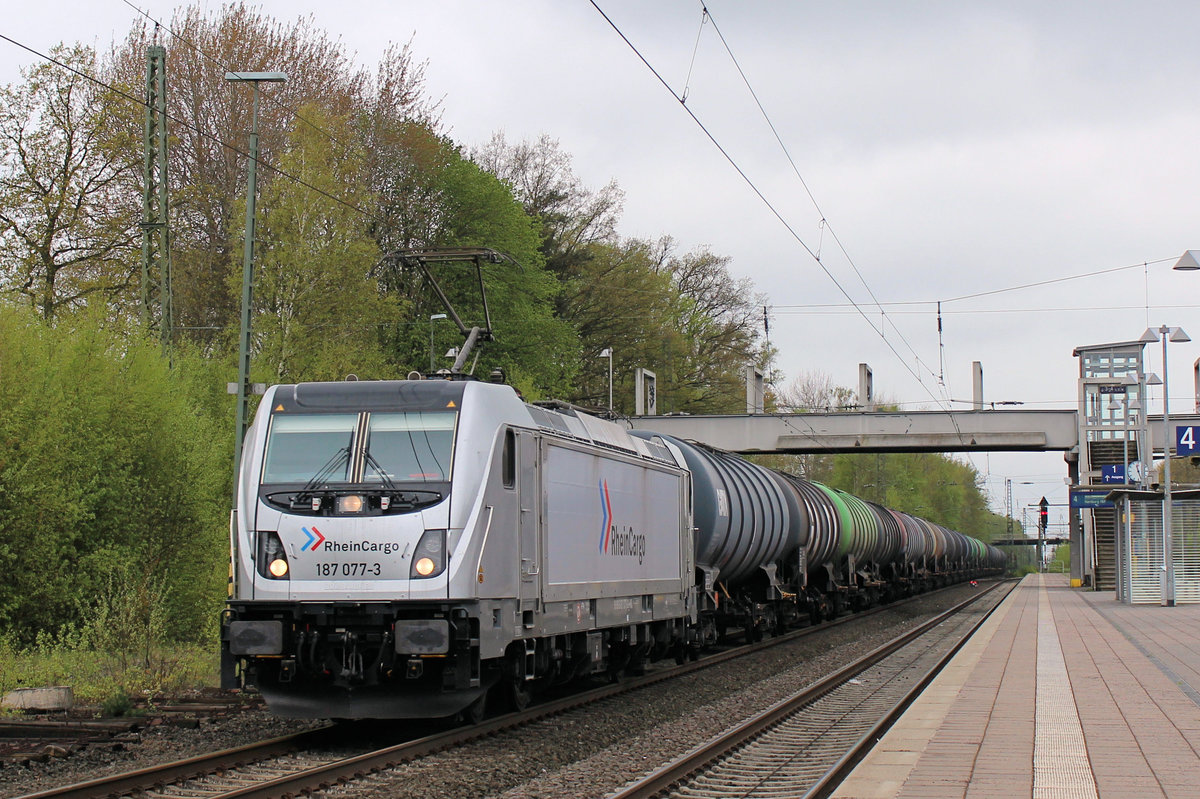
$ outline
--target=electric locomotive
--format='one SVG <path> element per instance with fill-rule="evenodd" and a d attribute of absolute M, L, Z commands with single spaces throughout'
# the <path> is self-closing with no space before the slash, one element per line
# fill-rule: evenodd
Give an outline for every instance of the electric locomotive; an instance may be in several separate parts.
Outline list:
<path fill-rule="evenodd" d="M 530 687 L 626 668 L 647 658 L 683 650 L 697 611 L 689 475 L 667 444 L 630 437 L 619 425 L 569 410 L 556 411 L 525 404 L 507 385 L 461 379 L 287 384 L 268 388 L 246 438 L 231 529 L 235 586 L 222 622 L 223 684 L 258 687 L 274 713 L 291 717 L 443 717 L 462 712 L 480 715 L 488 688 L 515 708 L 527 703 Z"/>

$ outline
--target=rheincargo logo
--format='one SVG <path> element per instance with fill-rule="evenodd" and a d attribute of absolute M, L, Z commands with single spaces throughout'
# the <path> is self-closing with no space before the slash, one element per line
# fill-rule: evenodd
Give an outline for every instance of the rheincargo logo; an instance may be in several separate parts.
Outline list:
<path fill-rule="evenodd" d="M 603 516 L 599 551 L 606 552 L 608 547 L 609 537 L 611 533 L 611 523 L 612 519 L 611 506 L 607 484 L 607 480 L 602 480 L 600 484 L 600 495 L 602 516 Z"/>
<path fill-rule="evenodd" d="M 315 526 L 311 530 L 305 526 L 300 529 L 307 535 L 307 539 L 300 551 L 315 551 L 320 544 L 325 541 L 325 538 Z"/>
<path fill-rule="evenodd" d="M 306 535 L 307 539 L 301 548 L 301 552 L 315 552 L 319 549 L 325 552 L 376 552 L 389 555 L 400 550 L 400 544 L 396 542 L 376 542 L 367 540 L 359 541 L 342 542 L 328 540 L 315 526 L 311 528 L 302 527 L 301 531 Z"/>
<path fill-rule="evenodd" d="M 637 557 L 639 564 L 643 562 L 647 544 L 645 535 L 634 531 L 632 527 L 618 528 L 614 522 L 608 488 L 606 479 L 599 483 L 602 518 L 602 526 L 599 551 L 604 554 L 620 557 Z"/>

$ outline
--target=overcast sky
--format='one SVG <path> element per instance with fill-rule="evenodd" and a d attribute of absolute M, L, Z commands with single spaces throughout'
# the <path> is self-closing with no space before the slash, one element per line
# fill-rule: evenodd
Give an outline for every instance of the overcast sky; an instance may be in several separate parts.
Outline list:
<path fill-rule="evenodd" d="M 597 0 L 604 12 L 679 96 L 687 89 L 687 105 L 754 185 L 744 180 L 681 105 L 588 0 L 484 2 L 269 0 L 261 8 L 287 21 L 306 13 L 370 66 L 390 42 L 411 42 L 454 139 L 474 147 L 502 129 L 511 142 L 549 133 L 573 156 L 576 173 L 595 188 L 615 178 L 626 194 L 622 235 L 675 238 L 683 251 L 703 246 L 732 258 L 732 272 L 751 278 L 770 306 L 770 334 L 787 380 L 814 370 L 854 388 L 860 361 L 872 365 L 877 392 L 907 408 L 967 407 L 947 400 L 971 400 L 971 361 L 983 362 L 987 401 L 1019 401 L 1031 409 L 1075 406 L 1076 346 L 1137 338 L 1148 325 L 1180 325 L 1200 341 L 1200 273 L 1171 272 L 1182 251 L 1200 246 L 1200 4 L 1185 2 L 710 2 L 707 25 L 697 1 Z M 106 46 L 127 31 L 137 12 L 120 0 L 53 0 L 6 14 L 0 32 L 43 52 L 63 39 Z M 1061 454 L 971 456 L 1001 508 L 1005 477 L 1017 481 L 1015 504 L 1066 501 Z M 1173 410 L 1192 411 L 1192 368 L 1200 343 L 1174 344 L 1169 355 Z M 0 83 L 11 83 L 32 55 L 0 41 Z M 792 167 L 719 37 L 719 29 L 796 166 Z M 139 7 L 169 21 L 174 3 L 140 0 Z M 1024 289 L 1017 286 L 1107 270 L 1107 274 Z M 944 336 L 939 347 L 935 304 L 942 300 Z M 1152 347 L 1150 369 L 1162 373 L 1159 348 Z"/>

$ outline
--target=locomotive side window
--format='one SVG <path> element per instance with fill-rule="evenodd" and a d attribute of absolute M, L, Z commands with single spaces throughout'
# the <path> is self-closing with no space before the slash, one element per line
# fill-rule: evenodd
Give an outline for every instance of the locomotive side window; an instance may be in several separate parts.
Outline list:
<path fill-rule="evenodd" d="M 371 413 L 367 449 L 370 456 L 363 478 L 365 482 L 384 482 L 384 477 L 393 482 L 444 482 L 450 479 L 456 413 L 440 411 L 393 413 Z"/>
<path fill-rule="evenodd" d="M 515 487 L 516 472 L 516 454 L 515 433 L 511 428 L 506 430 L 503 445 L 502 459 L 503 463 L 502 468 L 502 475 L 503 487 L 511 489 Z"/>
<path fill-rule="evenodd" d="M 327 467 L 333 468 L 327 479 L 334 482 L 345 482 L 348 478 L 349 460 L 358 414 L 323 414 L 283 415 L 273 416 L 266 452 L 262 483 L 305 483 Z"/>

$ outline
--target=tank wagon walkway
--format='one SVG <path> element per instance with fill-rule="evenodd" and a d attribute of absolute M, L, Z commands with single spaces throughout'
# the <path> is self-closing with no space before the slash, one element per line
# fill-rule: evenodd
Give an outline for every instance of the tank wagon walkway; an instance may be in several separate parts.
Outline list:
<path fill-rule="evenodd" d="M 1070 588 L 1062 575 L 1028 575 L 832 796 L 842 799 L 951 799 L 989 799 L 1081 797 L 1107 798 L 1200 797 L 1200 605 L 1169 607 L 1119 605 L 1111 592 L 1093 593 Z"/>

